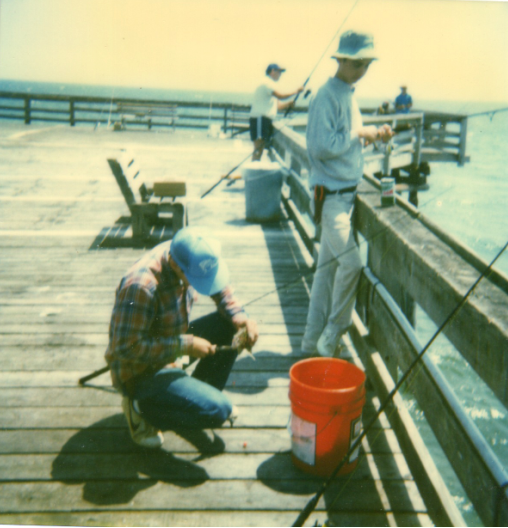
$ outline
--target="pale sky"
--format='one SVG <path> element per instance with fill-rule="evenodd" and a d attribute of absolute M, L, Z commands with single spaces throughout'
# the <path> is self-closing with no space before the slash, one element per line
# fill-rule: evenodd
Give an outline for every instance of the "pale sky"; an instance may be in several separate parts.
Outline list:
<path fill-rule="evenodd" d="M 336 70 L 336 62 L 328 57 L 337 48 L 338 38 L 334 36 L 357 0 L 0 0 L 0 79 L 8 79 L 197 90 L 252 92 L 269 62 L 277 62 L 288 69 L 281 79 L 281 88 L 293 89 L 304 82 L 319 62 L 308 86 L 315 90 Z M 407 84 L 414 98 L 483 101 L 508 101 L 508 2 L 469 0 L 359 0 L 341 30 L 356 29 L 373 33 L 380 58 L 358 85 L 359 97 L 395 98 L 401 83 Z"/>

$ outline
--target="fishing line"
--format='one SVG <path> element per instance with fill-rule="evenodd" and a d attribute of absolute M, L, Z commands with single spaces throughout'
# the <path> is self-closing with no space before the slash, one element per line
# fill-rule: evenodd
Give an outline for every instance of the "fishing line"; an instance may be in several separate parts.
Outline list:
<path fill-rule="evenodd" d="M 245 306 L 249 306 L 267 297 L 284 289 L 288 289 L 299 283 L 302 278 L 305 278 L 313 274 L 319 269 L 323 269 L 339 260 L 341 257 L 358 248 L 373 241 L 387 231 L 390 227 L 391 226 L 386 226 L 375 233 L 370 238 L 366 238 L 358 244 L 342 252 L 328 261 L 318 266 L 313 270 L 300 274 L 297 279 L 288 282 L 270 291 L 266 292 L 246 303 L 241 303 Z M 442 196 L 452 190 L 452 187 L 450 186 L 421 205 L 418 210 L 420 210 L 425 207 L 436 199 Z M 401 223 L 406 221 L 405 217 L 392 223 L 391 227 L 394 227 Z"/>
<path fill-rule="evenodd" d="M 327 52 L 333 42 L 334 42 L 345 23 L 348 19 L 359 2 L 361 0 L 355 0 L 354 4 L 343 20 L 330 42 L 317 62 L 309 75 L 303 84 L 304 89 L 306 85 L 307 85 L 315 71 Z M 218 186 L 222 181 L 226 179 L 245 162 L 248 158 L 252 156 L 256 150 L 255 148 L 249 155 L 233 168 L 224 176 L 219 179 L 214 185 L 201 195 L 201 199 L 202 199 Z M 286 117 L 295 105 L 301 92 L 299 92 L 296 96 L 292 103 L 286 110 L 284 117 Z M 303 97 L 307 97 L 308 93 Z"/>
<path fill-rule="evenodd" d="M 328 45 L 310 73 L 303 85 L 304 89 L 308 83 L 326 54 L 331 45 L 336 39 L 345 23 L 348 19 L 356 7 L 360 0 L 355 0 L 355 1 L 352 7 L 345 17 Z M 300 93 L 298 93 L 295 98 L 292 105 L 285 111 L 284 117 L 288 117 L 287 116 L 298 99 Z"/>
<path fill-rule="evenodd" d="M 508 246 L 508 240 L 487 267 L 482 271 L 477 279 L 437 330 L 401 377 L 386 399 L 380 406 L 377 412 L 368 425 L 363 430 L 356 440 L 353 442 L 348 451 L 341 461 L 336 467 L 329 478 L 324 482 L 320 489 L 304 508 L 292 526 L 303 526 L 303 524 L 315 508 L 320 498 L 345 464 L 355 449 L 359 448 L 361 442 L 392 400 L 408 377 L 438 336 L 463 306 L 480 281 L 490 272 L 494 264 L 503 253 Z"/>
<path fill-rule="evenodd" d="M 476 113 L 468 114 L 467 115 L 468 118 L 472 117 L 476 117 L 485 115 L 489 115 L 490 117 L 491 122 L 496 113 L 508 111 L 508 107 L 504 107 L 502 108 L 496 109 L 494 110 Z"/>
<path fill-rule="evenodd" d="M 299 274 L 297 278 L 273 289 L 241 305 L 245 307 L 249 306 L 273 294 L 285 289 L 289 289 L 298 284 L 299 284 L 302 279 L 304 280 L 316 271 L 332 264 L 338 260 L 343 256 L 359 247 L 372 241 L 377 237 L 382 235 L 389 227 L 389 225 L 376 233 L 369 238 L 363 240 L 357 247 L 356 245 L 348 249 L 319 266 L 314 269 L 304 273 L 299 272 Z M 110 369 L 109 365 L 104 367 L 93 372 L 86 376 L 79 379 L 79 384 L 83 385 L 88 381 L 106 372 Z M 423 204 L 419 208 L 423 208 L 432 201 L 450 191 L 453 187 L 449 187 L 442 192 L 433 197 Z M 407 219 L 403 218 L 395 222 L 391 226 L 395 226 L 399 223 Z"/>

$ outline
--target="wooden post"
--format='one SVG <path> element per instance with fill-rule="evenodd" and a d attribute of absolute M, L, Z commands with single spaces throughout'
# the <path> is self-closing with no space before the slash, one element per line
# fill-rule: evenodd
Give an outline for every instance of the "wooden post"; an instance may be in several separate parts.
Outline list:
<path fill-rule="evenodd" d="M 72 98 L 69 103 L 70 119 L 70 126 L 75 126 L 75 118 L 74 101 Z"/>
<path fill-rule="evenodd" d="M 418 119 L 416 126 L 416 143 L 414 153 L 413 162 L 416 167 L 420 166 L 421 156 L 421 150 L 423 134 L 423 122 L 424 118 L 422 114 Z"/>
<path fill-rule="evenodd" d="M 382 172 L 383 176 L 389 176 L 391 171 L 390 170 L 390 153 L 391 155 L 390 149 L 386 149 L 385 152 L 383 160 L 382 168 Z"/>
<path fill-rule="evenodd" d="M 30 113 L 31 101 L 29 96 L 25 96 L 24 101 L 24 118 L 25 124 L 30 124 L 31 122 L 31 117 Z"/>
<path fill-rule="evenodd" d="M 224 118 L 223 127 L 223 131 L 226 135 L 228 128 L 228 109 L 226 106 L 224 109 Z"/>
<path fill-rule="evenodd" d="M 467 117 L 460 120 L 460 136 L 459 151 L 458 162 L 459 166 L 464 166 L 466 159 L 466 149 L 467 127 Z"/>

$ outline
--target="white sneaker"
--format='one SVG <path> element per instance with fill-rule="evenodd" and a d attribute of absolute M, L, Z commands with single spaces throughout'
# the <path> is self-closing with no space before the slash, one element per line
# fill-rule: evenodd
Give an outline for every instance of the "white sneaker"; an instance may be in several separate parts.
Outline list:
<path fill-rule="evenodd" d="M 240 412 L 237 406 L 233 405 L 232 408 L 232 410 L 227 420 L 228 421 L 229 421 L 231 427 L 233 427 L 234 423 L 237 419 L 239 416 Z"/>
<path fill-rule="evenodd" d="M 151 425 L 134 409 L 133 401 L 125 395 L 122 400 L 122 406 L 128 425 L 132 440 L 139 445 L 146 448 L 158 448 L 162 446 L 164 439 L 162 432 Z"/>
<path fill-rule="evenodd" d="M 339 338 L 336 332 L 331 330 L 326 326 L 317 343 L 317 351 L 320 356 L 325 357 L 334 357 L 335 351 L 336 350 Z"/>

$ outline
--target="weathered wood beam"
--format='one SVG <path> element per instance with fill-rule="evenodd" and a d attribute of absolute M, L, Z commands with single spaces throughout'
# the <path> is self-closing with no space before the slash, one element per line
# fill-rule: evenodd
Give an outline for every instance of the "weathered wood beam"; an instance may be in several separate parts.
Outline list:
<path fill-rule="evenodd" d="M 381 208 L 379 193 L 376 188 L 366 182 L 361 182 L 357 199 L 358 229 L 368 241 L 372 270 L 390 292 L 397 292 L 401 286 L 439 327 L 477 278 L 479 271 L 428 229 L 419 219 L 400 207 Z M 507 359 L 508 323 L 506 316 L 506 307 L 508 303 L 508 293 L 485 278 L 477 287 L 475 293 L 444 330 L 445 334 L 503 403 L 508 407 L 508 363 Z"/>
<path fill-rule="evenodd" d="M 465 526 L 465 522 L 453 500 L 437 468 L 400 395 L 396 394 L 387 408 L 385 413 L 396 434 L 407 462 L 429 511 L 432 519 L 439 526 Z M 350 334 L 356 350 L 367 370 L 368 379 L 373 383 L 376 393 L 382 402 L 389 396 L 395 385 L 378 351 L 373 347 L 368 331 L 355 312 Z M 364 424 L 369 422 L 364 417 Z"/>
<path fill-rule="evenodd" d="M 471 419 L 465 412 L 453 391 L 444 377 L 428 356 L 424 355 L 415 371 L 408 379 L 408 389 L 416 398 L 454 470 L 461 481 L 465 490 L 485 524 L 494 526 L 498 499 L 503 491 L 503 486 L 508 480 L 508 475 L 484 438 Z M 362 278 L 362 289 L 366 291 L 359 301 L 368 299 L 368 337 L 374 348 L 386 363 L 395 363 L 402 371 L 406 371 L 423 348 L 416 337 L 411 327 L 397 307 L 382 284 L 368 271 Z M 375 358 L 371 351 L 366 351 L 364 346 L 361 356 L 371 370 L 375 369 L 374 379 L 379 378 L 380 365 L 374 366 Z M 389 387 L 383 388 L 378 382 L 375 387 L 387 396 Z M 392 426 L 398 434 L 397 424 L 392 421 Z M 508 503 L 501 506 L 508 509 Z"/>

